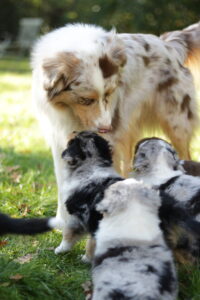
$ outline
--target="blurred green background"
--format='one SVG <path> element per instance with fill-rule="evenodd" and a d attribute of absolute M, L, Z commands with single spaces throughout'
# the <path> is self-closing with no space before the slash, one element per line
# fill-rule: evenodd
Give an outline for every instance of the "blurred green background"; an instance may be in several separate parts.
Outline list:
<path fill-rule="evenodd" d="M 109 29 L 116 26 L 118 32 L 139 32 L 159 34 L 171 30 L 182 28 L 199 20 L 200 16 L 200 0 L 110 0 L 101 0 L 97 1 L 85 0 L 0 0 L 0 38 L 4 37 L 5 33 L 14 39 L 18 32 L 18 26 L 20 18 L 29 17 L 43 18 L 44 22 L 41 31 L 43 33 L 67 23 L 78 22 L 95 23 Z"/>

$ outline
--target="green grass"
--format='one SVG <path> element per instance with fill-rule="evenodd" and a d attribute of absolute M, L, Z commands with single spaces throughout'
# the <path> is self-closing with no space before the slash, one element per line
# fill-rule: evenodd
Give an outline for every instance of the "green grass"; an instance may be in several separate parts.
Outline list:
<path fill-rule="evenodd" d="M 51 154 L 45 143 L 31 107 L 31 97 L 30 93 L 31 75 L 28 60 L 13 58 L 6 58 L 0 61 L 0 177 L 0 210 L 15 217 L 48 216 L 55 215 L 57 204 L 57 193 Z M 83 241 L 76 245 L 73 250 L 64 255 L 56 256 L 52 249 L 60 243 L 61 239 L 60 232 L 56 231 L 32 237 L 14 236 L 5 236 L 1 238 L 0 245 L 0 300 L 52 299 L 78 300 L 85 298 L 81 285 L 90 278 L 90 267 L 81 262 L 80 256 L 84 251 L 85 242 Z M 200 300 L 200 274 L 199 267 L 182 266 L 179 271 L 180 294 L 178 300 Z M 200 160 L 200 134 L 198 133 L 192 144 L 192 154 L 194 159 Z M 30 262 L 21 264 L 15 260 L 28 254 L 32 255 Z"/>
<path fill-rule="evenodd" d="M 7 58 L 0 61 L 0 135 L 1 139 L 0 146 L 0 210 L 14 217 L 50 216 L 55 215 L 57 204 L 57 192 L 51 154 L 40 133 L 40 129 L 35 119 L 31 105 L 31 96 L 30 92 L 31 80 L 31 75 L 29 65 L 27 60 L 12 58 Z M 38 235 L 33 237 L 15 236 L 5 236 L 0 239 L 0 300 L 45 299 L 65 299 L 80 300 L 85 298 L 81 285 L 90 278 L 90 268 L 81 262 L 80 255 L 84 253 L 85 241 L 80 242 L 72 251 L 64 255 L 56 256 L 52 250 L 61 242 L 61 233 L 56 231 L 42 235 Z M 33 254 L 33 258 L 29 262 L 22 264 L 14 260 L 28 254 Z M 21 279 L 11 279 L 17 274 L 21 274 Z"/>

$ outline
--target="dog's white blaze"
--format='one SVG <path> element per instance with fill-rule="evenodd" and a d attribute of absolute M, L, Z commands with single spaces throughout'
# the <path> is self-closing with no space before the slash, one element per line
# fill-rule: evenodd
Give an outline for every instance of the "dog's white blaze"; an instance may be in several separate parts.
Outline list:
<path fill-rule="evenodd" d="M 122 241 L 126 239 L 130 240 L 145 241 L 149 241 L 153 240 L 158 237 L 161 233 L 159 226 L 159 220 L 155 213 L 151 213 L 146 205 L 142 204 L 138 201 L 132 200 L 126 210 L 126 211 L 123 210 L 117 214 L 113 215 L 114 216 L 105 217 L 100 224 L 100 228 L 98 232 L 96 237 L 97 243 L 97 252 L 96 254 L 100 253 L 105 250 L 103 244 L 112 240 L 122 240 Z"/>
<path fill-rule="evenodd" d="M 157 159 L 157 161 L 151 172 L 146 175 L 142 175 L 141 178 L 143 182 L 151 186 L 155 185 L 159 185 L 166 181 L 167 180 L 175 176 L 181 175 L 184 173 L 180 170 L 172 170 L 168 165 L 166 161 L 165 155 L 166 149 L 163 149 L 160 153 Z"/>
<path fill-rule="evenodd" d="M 93 69 L 93 73 L 91 79 L 91 81 L 96 90 L 99 92 L 101 98 L 104 92 L 104 81 L 101 70 L 97 67 Z"/>
<path fill-rule="evenodd" d="M 95 122 L 95 126 L 96 124 L 97 128 L 104 128 L 106 129 L 110 127 L 111 125 L 112 119 L 112 115 L 110 109 L 106 107 L 106 105 L 102 100 L 99 102 L 100 108 L 100 116 Z"/>

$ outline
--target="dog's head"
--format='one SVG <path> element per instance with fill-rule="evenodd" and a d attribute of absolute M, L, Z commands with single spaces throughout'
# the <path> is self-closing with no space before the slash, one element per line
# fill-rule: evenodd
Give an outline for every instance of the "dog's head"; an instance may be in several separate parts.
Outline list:
<path fill-rule="evenodd" d="M 104 198 L 97 206 L 97 210 L 104 214 L 104 216 L 112 216 L 116 214 L 123 213 L 123 211 L 131 209 L 132 205 L 136 208 L 135 204 L 142 205 L 148 208 L 148 210 L 156 214 L 160 205 L 160 198 L 158 192 L 144 185 L 143 183 L 131 178 L 126 180 L 120 181 L 112 185 L 106 190 Z"/>
<path fill-rule="evenodd" d="M 114 33 L 106 33 L 100 38 L 95 40 L 94 37 L 88 38 L 88 35 L 86 41 L 82 41 L 82 37 L 78 31 L 73 34 L 79 34 L 80 43 L 90 41 L 87 50 L 79 50 L 78 44 L 76 44 L 76 51 L 70 52 L 65 51 L 59 52 L 48 59 L 47 57 L 43 62 L 44 86 L 49 100 L 52 104 L 63 109 L 69 108 L 72 112 L 79 120 L 85 130 L 99 130 L 99 132 L 106 133 L 112 130 L 112 120 L 116 117 L 117 111 L 116 107 L 117 103 L 114 97 L 120 78 L 121 70 L 126 62 L 125 48 L 119 37 Z M 82 28 L 82 32 L 88 30 L 87 26 Z M 68 42 L 73 44 L 73 40 Z M 73 48 L 74 45 L 68 45 Z"/>
<path fill-rule="evenodd" d="M 139 173 L 143 173 L 151 171 L 154 167 L 159 166 L 160 166 L 161 169 L 164 163 L 166 165 L 173 170 L 179 170 L 183 171 L 182 165 L 177 153 L 170 143 L 169 143 L 162 139 L 154 137 L 150 138 L 147 138 L 142 140 L 136 145 L 135 149 L 135 153 L 133 163 L 133 168 L 135 172 Z"/>
<path fill-rule="evenodd" d="M 105 166 L 112 166 L 112 148 L 108 141 L 107 141 L 96 133 L 89 131 L 84 131 L 77 134 L 75 133 L 73 138 L 68 141 L 67 148 L 62 152 L 62 157 L 67 163 L 70 168 L 75 169 L 80 166 L 86 163 L 90 165 Z"/>

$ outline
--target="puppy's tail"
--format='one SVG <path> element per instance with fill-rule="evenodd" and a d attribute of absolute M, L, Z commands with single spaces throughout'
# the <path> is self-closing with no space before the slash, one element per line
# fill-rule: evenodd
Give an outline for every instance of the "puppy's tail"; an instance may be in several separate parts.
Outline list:
<path fill-rule="evenodd" d="M 190 69 L 195 81 L 195 85 L 196 83 L 199 88 L 200 82 L 200 22 L 195 24 L 194 24 L 186 28 L 181 31 L 174 31 L 163 34 L 160 38 L 166 42 L 170 46 L 171 46 L 177 51 L 179 60 L 181 64 L 183 64 Z"/>
<path fill-rule="evenodd" d="M 7 234 L 18 234 L 31 235 L 41 233 L 52 230 L 53 229 L 59 229 L 63 227 L 62 221 L 54 217 L 48 218 L 22 218 L 16 219 L 18 218 L 12 218 L 7 215 L 0 213 L 0 235 Z"/>

